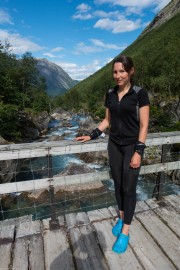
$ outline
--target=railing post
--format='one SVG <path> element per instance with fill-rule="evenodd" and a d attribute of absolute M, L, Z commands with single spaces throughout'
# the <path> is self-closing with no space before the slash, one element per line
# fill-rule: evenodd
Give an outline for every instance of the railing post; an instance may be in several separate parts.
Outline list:
<path fill-rule="evenodd" d="M 55 198 L 54 191 L 54 187 L 51 183 L 51 182 L 53 179 L 52 159 L 52 155 L 50 153 L 50 148 L 48 148 L 47 160 L 48 162 L 48 177 L 50 180 L 50 184 L 49 188 L 50 198 L 51 216 L 51 218 L 49 222 L 50 227 L 50 231 L 51 230 L 59 229 L 60 228 L 58 219 L 57 219 L 56 215 Z"/>
<path fill-rule="evenodd" d="M 157 176 L 156 183 L 152 196 L 153 198 L 154 196 L 157 200 L 161 200 L 163 196 L 165 181 L 165 171 L 161 171 L 163 172 L 159 172 Z M 164 163 L 168 161 L 167 152 L 168 154 L 171 148 L 171 145 L 169 144 L 165 144 L 167 145 L 162 145 L 162 152 L 161 159 L 161 163 Z"/>

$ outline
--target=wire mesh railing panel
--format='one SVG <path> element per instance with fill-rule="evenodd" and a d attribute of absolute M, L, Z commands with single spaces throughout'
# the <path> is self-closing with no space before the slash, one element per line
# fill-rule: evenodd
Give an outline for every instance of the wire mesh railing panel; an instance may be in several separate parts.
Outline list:
<path fill-rule="evenodd" d="M 69 154 L 69 150 L 71 146 L 66 146 L 64 150 L 66 153 L 59 156 L 54 147 L 54 157 L 47 148 L 47 156 L 38 158 L 29 156 L 28 159 L 19 159 L 0 161 L 0 178 L 1 182 L 0 189 L 0 220 L 29 215 L 33 215 L 33 219 L 44 219 L 49 217 L 53 218 L 67 213 L 94 210 L 94 209 L 106 207 L 116 204 L 114 193 L 114 184 L 108 172 L 109 170 L 107 152 L 100 152 L 98 146 L 90 156 L 84 152 L 84 148 L 80 149 L 78 154 Z M 161 196 L 180 193 L 179 179 L 180 175 L 180 158 L 179 145 L 168 145 L 164 151 L 162 146 L 153 145 L 146 148 L 146 149 L 137 188 L 137 200 L 146 200 L 153 196 L 158 197 L 160 193 Z M 84 153 L 82 157 L 80 153 Z"/>

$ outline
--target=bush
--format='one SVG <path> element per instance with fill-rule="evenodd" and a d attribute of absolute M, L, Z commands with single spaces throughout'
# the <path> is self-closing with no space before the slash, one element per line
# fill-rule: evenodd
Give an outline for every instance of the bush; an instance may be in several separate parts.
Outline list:
<path fill-rule="evenodd" d="M 18 110 L 17 106 L 9 104 L 5 104 L 0 103 L 0 135 L 4 138 L 8 140 L 14 138 L 12 137 L 19 138 L 21 137 L 21 134 L 19 130 L 19 123 Z"/>

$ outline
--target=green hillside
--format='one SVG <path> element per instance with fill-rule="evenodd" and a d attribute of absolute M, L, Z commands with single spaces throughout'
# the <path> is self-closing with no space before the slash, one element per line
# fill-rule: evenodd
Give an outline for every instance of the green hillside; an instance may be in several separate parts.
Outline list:
<path fill-rule="evenodd" d="M 134 61 L 136 72 L 134 80 L 135 83 L 147 89 L 150 94 L 152 101 L 152 117 L 154 117 L 160 122 L 164 120 L 162 116 L 167 113 L 165 110 L 169 105 L 169 102 L 177 101 L 179 93 L 180 70 L 179 61 L 179 55 L 180 39 L 179 35 L 180 23 L 180 14 L 178 14 L 160 26 L 143 35 L 140 35 L 138 39 L 121 53 L 132 57 Z M 63 96 L 56 98 L 56 106 L 61 106 L 68 110 L 73 108 L 77 110 L 82 109 L 86 110 L 97 116 L 103 117 L 104 110 L 103 101 L 103 97 L 108 88 L 112 87 L 114 84 L 112 77 L 112 63 L 110 63 L 97 72 L 81 82 L 74 87 Z M 168 105 L 163 108 L 158 108 L 160 101 L 166 101 Z M 176 125 L 172 127 L 177 129 L 177 122 Z M 169 117 L 166 121 L 170 121 Z"/>

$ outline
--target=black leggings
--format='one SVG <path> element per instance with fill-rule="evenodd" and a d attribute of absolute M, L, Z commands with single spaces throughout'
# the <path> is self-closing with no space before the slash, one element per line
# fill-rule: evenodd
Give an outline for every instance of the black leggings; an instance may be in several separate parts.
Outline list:
<path fill-rule="evenodd" d="M 124 223 L 127 224 L 131 224 L 132 219 L 134 214 L 136 203 L 136 189 L 140 167 L 137 169 L 130 167 L 130 162 L 132 157 L 134 153 L 134 144 L 130 145 L 121 146 L 116 144 L 110 140 L 109 139 L 108 145 L 109 163 L 112 175 L 113 180 L 114 180 L 116 200 L 117 200 L 118 207 L 120 211 L 124 211 Z"/>

